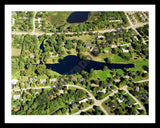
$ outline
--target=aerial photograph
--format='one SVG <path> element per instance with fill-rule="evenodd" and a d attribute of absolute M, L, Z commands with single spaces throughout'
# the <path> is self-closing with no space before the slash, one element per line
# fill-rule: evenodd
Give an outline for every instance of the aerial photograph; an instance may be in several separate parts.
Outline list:
<path fill-rule="evenodd" d="M 11 11 L 11 93 L 11 115 L 48 115 L 52 116 L 59 115 L 75 115 L 79 116 L 90 115 L 104 115 L 102 116 L 119 115 L 149 115 L 149 31 L 149 11 L 45 11 Z"/>

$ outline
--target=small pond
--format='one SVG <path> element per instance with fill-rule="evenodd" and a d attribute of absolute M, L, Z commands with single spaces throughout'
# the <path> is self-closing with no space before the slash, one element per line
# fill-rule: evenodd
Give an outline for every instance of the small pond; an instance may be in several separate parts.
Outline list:
<path fill-rule="evenodd" d="M 67 18 L 67 22 L 70 23 L 78 23 L 83 22 L 87 20 L 88 20 L 88 14 L 91 12 L 82 11 L 80 12 L 75 12 L 71 13 L 71 15 Z"/>

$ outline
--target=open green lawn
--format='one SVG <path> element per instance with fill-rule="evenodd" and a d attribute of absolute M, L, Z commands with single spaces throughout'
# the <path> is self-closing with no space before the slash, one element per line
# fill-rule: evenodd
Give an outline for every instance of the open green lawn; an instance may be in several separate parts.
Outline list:
<path fill-rule="evenodd" d="M 110 70 L 105 71 L 99 70 L 95 70 L 92 77 L 91 78 L 91 79 L 96 80 L 98 78 L 100 78 L 100 80 L 105 81 L 107 77 L 112 77 L 111 73 L 110 75 Z"/>
<path fill-rule="evenodd" d="M 12 56 L 19 56 L 21 53 L 21 48 L 18 48 L 12 47 Z"/>
<path fill-rule="evenodd" d="M 63 25 L 68 22 L 66 21 L 68 17 L 72 12 L 71 11 L 67 11 L 67 12 L 62 11 L 60 12 L 53 12 L 45 19 L 48 19 L 51 24 L 54 25 L 61 26 L 59 25 Z"/>

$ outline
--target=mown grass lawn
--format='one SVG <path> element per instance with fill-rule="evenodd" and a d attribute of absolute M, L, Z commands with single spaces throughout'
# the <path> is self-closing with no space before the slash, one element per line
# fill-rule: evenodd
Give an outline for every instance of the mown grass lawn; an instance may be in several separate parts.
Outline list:
<path fill-rule="evenodd" d="M 91 78 L 91 79 L 96 80 L 98 78 L 103 81 L 105 81 L 107 77 L 112 77 L 111 73 L 110 75 L 110 70 L 105 71 L 99 70 L 95 70 L 92 77 Z"/>
<path fill-rule="evenodd" d="M 63 12 L 54 12 L 50 14 L 52 15 L 50 15 L 45 19 L 48 19 L 49 20 L 51 24 L 59 26 L 57 25 L 63 25 L 68 22 L 66 21 L 68 17 L 72 12 L 70 11 L 66 11 L 68 12 L 61 11 Z"/>

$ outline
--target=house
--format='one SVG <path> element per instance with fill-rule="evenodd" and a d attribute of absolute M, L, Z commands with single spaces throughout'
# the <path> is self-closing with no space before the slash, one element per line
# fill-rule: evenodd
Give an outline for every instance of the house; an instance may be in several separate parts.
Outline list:
<path fill-rule="evenodd" d="M 115 83 L 122 81 L 119 79 L 115 79 L 114 82 L 117 82 Z"/>
<path fill-rule="evenodd" d="M 100 92 L 106 93 L 106 89 L 102 89 L 102 90 L 96 92 L 98 93 L 102 93 Z"/>
<path fill-rule="evenodd" d="M 111 48 L 116 48 L 118 46 L 116 45 L 111 45 Z"/>
<path fill-rule="evenodd" d="M 106 85 L 109 89 L 112 85 L 112 83 L 107 83 Z"/>
<path fill-rule="evenodd" d="M 34 52 L 33 54 L 32 52 L 29 56 L 30 58 L 34 58 L 35 56 Z"/>
<path fill-rule="evenodd" d="M 124 42 L 122 41 L 124 40 L 119 40 L 120 43 Z"/>
<path fill-rule="evenodd" d="M 110 42 L 108 40 L 105 44 L 105 46 L 108 46 Z"/>
<path fill-rule="evenodd" d="M 124 53 L 128 53 L 130 51 L 128 49 L 122 48 L 122 50 Z"/>
<path fill-rule="evenodd" d="M 120 115 L 119 110 L 120 109 L 115 109 L 114 113 L 116 114 L 114 115 Z"/>
<path fill-rule="evenodd" d="M 146 94 L 142 94 L 142 97 L 144 97 L 144 99 L 148 99 L 147 95 Z"/>
<path fill-rule="evenodd" d="M 114 103 L 113 102 L 109 102 L 109 107 L 111 108 L 115 107 Z"/>
<path fill-rule="evenodd" d="M 38 27 L 39 28 L 43 25 L 39 24 Z"/>
<path fill-rule="evenodd" d="M 15 23 L 15 20 L 16 19 L 12 18 L 11 21 L 11 22 L 14 26 Z"/>
<path fill-rule="evenodd" d="M 102 35 L 97 37 L 101 39 L 103 40 L 104 36 Z"/>
<path fill-rule="evenodd" d="M 122 103 L 124 100 L 124 98 L 121 94 L 118 101 L 120 103 Z"/>
<path fill-rule="evenodd" d="M 125 76 L 122 77 L 125 78 L 129 79 L 130 76 L 127 75 Z"/>
<path fill-rule="evenodd" d="M 49 82 L 52 83 L 52 82 L 55 83 L 56 82 L 56 78 L 52 78 L 54 79 L 49 79 Z"/>
<path fill-rule="evenodd" d="M 94 49 L 92 45 L 88 44 L 84 47 L 90 50 L 93 50 Z"/>
<path fill-rule="evenodd" d="M 91 87 L 99 87 L 99 85 L 97 84 L 91 83 Z"/>
<path fill-rule="evenodd" d="M 11 82 L 12 88 L 16 87 L 16 83 L 19 81 L 16 79 L 12 79 Z"/>
<path fill-rule="evenodd" d="M 144 73 L 147 73 L 147 71 L 144 71 Z"/>
<path fill-rule="evenodd" d="M 73 104 L 73 106 L 78 107 L 78 105 L 75 101 Z"/>
<path fill-rule="evenodd" d="M 77 78 L 72 77 L 71 80 L 73 81 L 77 81 Z"/>
<path fill-rule="evenodd" d="M 127 107 L 132 107 L 132 105 L 130 101 L 128 101 L 125 103 L 129 106 Z"/>
<path fill-rule="evenodd" d="M 78 80 L 80 81 L 78 82 L 82 82 L 86 80 L 87 79 L 82 78 Z"/>
<path fill-rule="evenodd" d="M 20 98 L 20 95 L 13 95 L 13 99 L 17 100 L 18 99 Z"/>
<path fill-rule="evenodd" d="M 108 22 L 119 22 L 121 20 L 111 20 Z"/>
<path fill-rule="evenodd" d="M 61 94 L 64 94 L 64 90 L 60 89 L 62 90 L 59 90 L 60 95 Z"/>
<path fill-rule="evenodd" d="M 33 78 L 29 78 L 30 84 L 33 83 Z"/>
<path fill-rule="evenodd" d="M 33 83 L 33 79 L 36 83 L 37 79 L 36 77 L 34 78 L 29 78 L 30 84 Z"/>
<path fill-rule="evenodd" d="M 80 104 L 84 102 L 88 101 L 88 98 L 86 98 L 81 100 L 80 99 L 79 104 Z"/>
<path fill-rule="evenodd" d="M 57 55 L 53 55 L 53 52 L 49 52 L 51 58 L 56 57 L 58 57 L 58 53 Z"/>
<path fill-rule="evenodd" d="M 111 50 L 104 50 L 103 53 L 111 53 Z"/>
<path fill-rule="evenodd" d="M 134 37 L 138 42 L 138 40 L 137 36 L 134 36 Z"/>
<path fill-rule="evenodd" d="M 15 84 L 19 81 L 16 79 L 12 79 L 11 82 L 12 85 L 17 85 Z"/>
<path fill-rule="evenodd" d="M 16 15 L 17 17 L 17 13 L 14 11 L 12 11 L 12 15 Z"/>
<path fill-rule="evenodd" d="M 41 19 L 42 18 L 38 17 L 38 23 L 40 23 Z"/>
<path fill-rule="evenodd" d="M 135 91 L 139 92 L 139 86 L 136 86 Z"/>
<path fill-rule="evenodd" d="M 45 84 L 46 83 L 46 79 L 40 79 L 40 83 L 44 83 Z"/>
<path fill-rule="evenodd" d="M 146 21 L 145 20 L 141 13 L 138 13 L 138 15 L 142 21 Z"/>
<path fill-rule="evenodd" d="M 134 16 L 132 14 L 131 18 L 133 23 L 137 23 L 137 22 Z"/>

